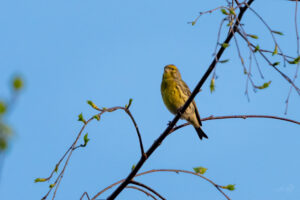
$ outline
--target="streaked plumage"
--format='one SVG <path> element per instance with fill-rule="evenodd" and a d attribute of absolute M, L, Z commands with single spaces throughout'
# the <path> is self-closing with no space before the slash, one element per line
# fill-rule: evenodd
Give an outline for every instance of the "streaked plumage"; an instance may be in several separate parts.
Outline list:
<path fill-rule="evenodd" d="M 181 78 L 180 72 L 175 65 L 168 65 L 164 67 L 164 72 L 161 85 L 161 92 L 163 100 L 166 106 L 171 113 L 177 114 L 178 110 L 182 107 L 191 94 L 190 90 L 186 84 Z M 201 128 L 201 122 L 200 117 L 195 101 L 193 101 L 189 106 L 181 117 L 181 118 L 186 120 L 192 124 L 196 130 L 200 139 L 204 138 L 202 137 L 208 138 Z"/>

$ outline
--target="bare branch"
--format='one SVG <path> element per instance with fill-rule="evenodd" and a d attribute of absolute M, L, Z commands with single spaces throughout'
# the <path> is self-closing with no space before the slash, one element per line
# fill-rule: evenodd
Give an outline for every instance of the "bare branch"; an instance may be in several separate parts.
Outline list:
<path fill-rule="evenodd" d="M 148 196 L 150 196 L 152 199 L 157 200 L 155 196 L 154 196 L 150 193 L 149 193 L 146 191 L 140 188 L 133 186 L 126 186 L 126 188 L 129 188 L 137 190 L 142 192 Z"/>
<path fill-rule="evenodd" d="M 186 170 L 174 169 L 155 169 L 147 171 L 138 174 L 134 177 L 137 177 L 148 174 L 152 173 L 163 172 L 169 172 L 182 173 L 194 175 L 199 177 L 207 181 L 217 188 L 217 189 L 227 200 L 231 200 L 230 199 L 222 190 L 223 186 L 217 184 L 211 180 L 202 175 L 201 174 Z M 127 179 L 123 179 L 121 180 L 116 182 L 105 188 L 96 194 L 92 199 L 93 200 L 94 200 L 106 191 L 111 188 L 119 184 L 124 182 Z"/>
<path fill-rule="evenodd" d="M 136 185 L 137 185 L 146 189 L 149 191 L 150 191 L 159 197 L 160 199 L 165 200 L 167 200 L 165 198 L 160 195 L 160 194 L 150 187 L 146 185 L 136 181 L 132 180 L 131 179 L 130 183 Z"/>

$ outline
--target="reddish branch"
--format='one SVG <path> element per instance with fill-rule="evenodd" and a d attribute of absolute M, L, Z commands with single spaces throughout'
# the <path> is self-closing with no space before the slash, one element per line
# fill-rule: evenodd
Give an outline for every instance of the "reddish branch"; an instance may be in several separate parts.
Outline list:
<path fill-rule="evenodd" d="M 160 194 L 150 187 L 146 185 L 136 181 L 132 180 L 131 179 L 130 183 L 138 186 L 142 187 L 158 196 L 160 199 L 165 200 L 167 200 L 165 198 L 160 195 Z"/>
<path fill-rule="evenodd" d="M 221 190 L 224 186 L 219 185 L 214 182 L 211 180 L 202 175 L 201 174 L 186 170 L 174 169 L 154 169 L 152 170 L 146 171 L 138 174 L 134 177 L 137 177 L 148 174 L 152 173 L 163 172 L 170 172 L 181 173 L 194 175 L 199 177 L 207 181 L 217 188 L 220 193 L 228 200 L 230 200 L 230 198 Z M 94 199 L 98 197 L 106 191 L 119 184 L 124 182 L 126 180 L 124 179 L 121 180 L 116 182 L 105 188 L 96 194 L 93 198 Z"/>
<path fill-rule="evenodd" d="M 129 188 L 137 190 L 141 192 L 142 192 L 148 196 L 150 196 L 152 199 L 157 200 L 155 196 L 154 196 L 150 193 L 140 188 L 133 186 L 126 186 L 126 188 Z"/>

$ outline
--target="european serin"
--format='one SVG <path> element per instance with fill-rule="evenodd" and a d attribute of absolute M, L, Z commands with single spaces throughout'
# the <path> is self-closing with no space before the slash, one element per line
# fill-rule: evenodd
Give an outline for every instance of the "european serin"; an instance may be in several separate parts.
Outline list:
<path fill-rule="evenodd" d="M 178 110 L 182 107 L 187 100 L 191 94 L 190 90 L 186 84 L 182 79 L 179 71 L 176 66 L 172 64 L 165 66 L 161 86 L 161 92 L 163 100 L 166 106 L 171 113 L 177 114 Z M 199 113 L 195 101 L 193 101 L 185 111 L 181 118 L 186 120 L 192 124 L 196 130 L 199 137 L 202 140 L 203 137 L 208 138 L 201 128 L 202 123 L 201 122 Z"/>

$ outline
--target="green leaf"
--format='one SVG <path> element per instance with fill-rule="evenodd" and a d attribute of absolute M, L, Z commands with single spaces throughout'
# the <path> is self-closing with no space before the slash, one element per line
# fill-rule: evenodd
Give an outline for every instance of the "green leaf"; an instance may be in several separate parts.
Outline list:
<path fill-rule="evenodd" d="M 91 101 L 89 99 L 87 102 L 92 108 L 97 109 L 99 108 Z"/>
<path fill-rule="evenodd" d="M 86 146 L 87 144 L 90 140 L 88 137 L 88 133 L 87 132 L 84 136 L 84 142 L 83 146 Z"/>
<path fill-rule="evenodd" d="M 235 11 L 233 7 L 232 6 L 229 10 L 230 14 L 234 15 L 235 17 L 236 15 Z"/>
<path fill-rule="evenodd" d="M 207 170 L 207 168 L 201 167 L 197 167 L 192 169 L 196 172 L 194 173 L 197 173 L 204 174 Z"/>
<path fill-rule="evenodd" d="M 126 103 L 125 108 L 128 109 L 129 109 L 130 105 L 131 106 L 133 99 L 131 97 L 129 100 L 128 106 Z"/>
<path fill-rule="evenodd" d="M 248 35 L 248 36 L 254 39 L 258 39 L 258 36 L 257 35 L 249 34 Z"/>
<path fill-rule="evenodd" d="M 44 178 L 37 178 L 34 180 L 35 183 L 40 182 L 44 182 L 48 180 Z"/>
<path fill-rule="evenodd" d="M 92 118 L 95 118 L 98 122 L 100 120 L 100 116 L 98 115 L 94 115 L 94 117 Z"/>
<path fill-rule="evenodd" d="M 215 91 L 215 79 L 213 78 L 212 77 L 210 85 L 210 89 L 211 93 Z"/>
<path fill-rule="evenodd" d="M 131 170 L 133 171 L 134 170 L 136 166 L 134 165 L 133 164 Z"/>
<path fill-rule="evenodd" d="M 54 171 L 57 173 L 59 165 L 60 164 L 56 164 Z"/>
<path fill-rule="evenodd" d="M 260 50 L 260 49 L 259 45 L 257 45 L 254 50 L 254 52 L 256 52 Z"/>
<path fill-rule="evenodd" d="M 274 50 L 272 54 L 273 56 L 278 54 L 278 47 L 276 43 Z"/>
<path fill-rule="evenodd" d="M 224 60 L 219 60 L 219 63 L 226 63 L 230 60 L 228 59 Z"/>
<path fill-rule="evenodd" d="M 49 188 L 53 188 L 55 186 L 55 182 L 54 184 L 50 184 L 49 187 Z"/>
<path fill-rule="evenodd" d="M 221 11 L 224 15 L 229 15 L 229 13 L 225 10 L 227 9 L 222 8 Z"/>
<path fill-rule="evenodd" d="M 287 61 L 291 64 L 298 64 L 300 60 L 300 56 L 299 56 L 292 61 Z"/>
<path fill-rule="evenodd" d="M 83 117 L 82 113 L 81 112 L 78 116 L 78 121 L 81 121 L 86 124 L 86 122 L 84 118 Z"/>
<path fill-rule="evenodd" d="M 277 31 L 271 31 L 274 33 L 280 35 L 285 35 L 281 32 Z"/>
<path fill-rule="evenodd" d="M 271 83 L 271 81 L 265 83 L 261 86 L 256 87 L 259 89 L 264 89 L 268 87 L 269 87 L 269 86 Z"/>
<path fill-rule="evenodd" d="M 22 81 L 21 77 L 15 77 L 13 80 L 13 89 L 16 91 L 18 91 L 22 89 L 23 87 L 23 79 Z"/>
<path fill-rule="evenodd" d="M 192 24 L 193 27 L 196 23 L 196 21 L 194 21 L 190 24 Z"/>
<path fill-rule="evenodd" d="M 6 107 L 7 107 L 5 103 L 6 102 L 0 101 L 0 115 L 4 114 L 6 111 Z"/>
<path fill-rule="evenodd" d="M 7 140 L 4 138 L 0 138 L 0 152 L 1 154 L 1 150 L 5 150 L 7 147 Z"/>
<path fill-rule="evenodd" d="M 272 64 L 272 66 L 276 66 L 280 64 L 280 62 L 276 62 Z"/>
<path fill-rule="evenodd" d="M 223 189 L 226 189 L 231 191 L 235 190 L 235 184 L 230 184 L 226 186 L 222 186 Z"/>
<path fill-rule="evenodd" d="M 224 43 L 223 42 L 222 47 L 225 48 L 229 47 L 229 44 L 228 43 Z"/>

